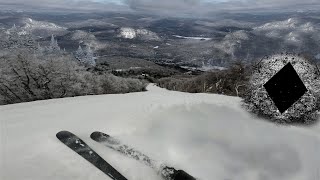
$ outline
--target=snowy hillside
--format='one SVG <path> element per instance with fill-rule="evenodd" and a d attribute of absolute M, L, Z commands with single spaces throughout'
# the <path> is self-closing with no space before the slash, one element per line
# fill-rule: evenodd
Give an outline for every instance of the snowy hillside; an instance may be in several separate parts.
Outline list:
<path fill-rule="evenodd" d="M 241 47 L 241 43 L 248 40 L 253 39 L 251 38 L 249 33 L 243 30 L 239 30 L 226 35 L 223 39 L 222 41 L 218 42 L 214 45 L 215 47 L 215 48 L 219 49 L 224 52 L 228 54 L 232 54 L 234 57 L 234 53 L 237 49 L 237 47 Z"/>
<path fill-rule="evenodd" d="M 106 47 L 106 44 L 102 43 L 92 34 L 84 31 L 78 30 L 76 30 L 70 34 L 71 36 L 71 40 L 77 41 L 81 44 L 94 48 L 95 50 L 102 49 Z"/>
<path fill-rule="evenodd" d="M 315 32 L 318 32 L 320 28 L 319 25 L 308 22 L 303 21 L 297 18 L 289 18 L 288 20 L 271 22 L 258 27 L 254 28 L 254 32 L 257 33 L 262 33 L 266 34 L 267 37 L 276 38 L 283 38 L 286 42 L 291 43 L 300 43 L 304 41 L 305 37 L 309 36 L 310 37 L 316 41 L 320 41 L 320 36 Z"/>
<path fill-rule="evenodd" d="M 84 31 L 78 30 L 77 30 L 73 32 L 71 38 L 73 40 L 83 40 L 81 41 L 86 40 L 96 40 L 96 37 L 94 35 Z"/>
<path fill-rule="evenodd" d="M 118 37 L 126 38 L 127 39 L 133 39 L 138 38 L 144 40 L 156 40 L 156 41 L 160 40 L 160 37 L 155 33 L 146 29 L 137 29 L 126 27 L 121 27 L 119 31 Z"/>
<path fill-rule="evenodd" d="M 299 19 L 295 18 L 289 18 L 288 20 L 280 21 L 278 21 L 267 23 L 261 26 L 255 28 L 253 29 L 260 30 L 267 30 L 284 29 L 284 30 L 291 29 L 295 29 L 299 27 L 301 27 L 301 23 L 302 23 Z M 310 30 L 311 27 L 307 28 L 304 28 L 304 30 Z M 308 24 L 310 27 L 310 23 L 308 23 L 303 26 L 306 26 Z"/>
<path fill-rule="evenodd" d="M 143 92 L 118 95 L 106 95 L 69 98 L 4 106 L 0 106 L 0 130 L 1 134 L 0 163 L 0 180 L 19 180 L 23 179 L 42 180 L 105 180 L 109 178 L 85 160 L 69 149 L 58 140 L 55 135 L 59 130 L 70 130 L 81 138 L 105 159 L 130 180 L 161 180 L 151 168 L 104 147 L 90 139 L 91 132 L 98 130 L 113 135 L 156 159 L 183 170 L 202 180 L 320 180 L 320 127 L 282 127 L 254 118 L 241 108 L 239 98 L 210 94 L 190 94 L 165 90 L 149 84 L 147 92 Z"/>
<path fill-rule="evenodd" d="M 108 28 L 113 28 L 117 27 L 117 26 L 111 23 L 109 23 L 102 21 L 94 19 L 87 19 L 89 20 L 81 21 L 80 21 L 68 23 L 66 25 L 71 28 L 76 28 L 91 27 Z"/>
<path fill-rule="evenodd" d="M 121 27 L 120 32 L 118 36 L 123 38 L 130 39 L 136 38 L 137 35 L 135 29 L 131 28 L 122 28 Z"/>
<path fill-rule="evenodd" d="M 61 35 L 67 33 L 67 28 L 60 26 L 54 23 L 43 21 L 37 21 L 30 18 L 23 18 L 20 23 L 24 25 L 20 28 L 35 35 L 45 37 L 50 36 L 53 34 L 57 34 Z"/>
<path fill-rule="evenodd" d="M 60 30 L 65 30 L 66 28 L 59 26 L 53 23 L 41 21 L 37 21 L 30 18 L 25 18 L 24 20 L 23 18 L 24 24 L 25 24 L 23 28 L 28 30 L 39 29 L 43 29 Z"/>

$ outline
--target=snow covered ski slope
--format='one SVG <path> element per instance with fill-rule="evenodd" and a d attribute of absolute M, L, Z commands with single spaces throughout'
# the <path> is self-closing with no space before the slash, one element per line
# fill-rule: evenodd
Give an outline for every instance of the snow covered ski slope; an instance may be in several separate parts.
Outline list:
<path fill-rule="evenodd" d="M 124 143 L 129 144 L 154 158 L 164 161 L 167 165 L 184 170 L 198 179 L 206 180 L 320 180 L 320 126 L 306 127 L 278 126 L 254 117 L 241 108 L 240 98 L 209 94 L 193 94 L 169 91 L 150 85 L 147 92 L 143 92 L 127 94 L 78 97 L 35 102 L 4 106 L 0 106 L 0 180 L 108 180 L 108 176 L 93 166 L 80 156 L 76 156 L 55 137 L 56 133 L 63 129 L 73 132 L 129 180 L 162 180 L 153 169 L 133 159 L 129 158 L 92 140 L 89 135 L 95 131 L 107 132 Z"/>
<path fill-rule="evenodd" d="M 126 156 L 137 160 L 152 168 L 160 175 L 165 179 L 163 180 L 196 180 L 196 179 L 184 171 L 182 170 L 178 170 L 173 167 L 170 167 L 159 161 L 156 161 L 152 159 L 146 155 L 130 146 L 126 144 L 121 143 L 121 141 L 104 133 L 95 131 L 89 136 L 94 140 L 106 146 L 107 147 L 119 152 Z"/>

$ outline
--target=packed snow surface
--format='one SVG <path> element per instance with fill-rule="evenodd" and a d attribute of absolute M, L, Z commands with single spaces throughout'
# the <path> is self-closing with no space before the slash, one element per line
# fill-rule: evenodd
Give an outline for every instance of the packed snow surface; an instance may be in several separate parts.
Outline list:
<path fill-rule="evenodd" d="M 135 160 L 126 157 L 93 141 L 89 137 L 93 131 L 101 131 L 114 136 L 131 145 L 144 153 L 169 165 L 186 171 L 201 180 L 320 180 L 320 126 L 306 127 L 278 126 L 254 117 L 241 108 L 241 98 L 210 94 L 193 94 L 169 91 L 149 84 L 147 92 L 142 92 L 127 94 L 92 96 L 60 99 L 4 106 L 0 106 L 0 137 L 1 142 L 0 151 L 0 180 L 104 180 L 111 179 L 56 139 L 56 133 L 62 130 L 68 130 L 79 136 L 99 154 L 130 180 L 157 180 L 161 179 L 152 169 Z"/>

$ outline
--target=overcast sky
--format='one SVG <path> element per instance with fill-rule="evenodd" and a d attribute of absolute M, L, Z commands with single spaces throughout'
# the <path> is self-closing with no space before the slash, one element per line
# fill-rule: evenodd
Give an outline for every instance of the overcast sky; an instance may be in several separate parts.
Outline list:
<path fill-rule="evenodd" d="M 5 7 L 16 7 L 22 9 L 26 8 L 53 9 L 64 9 L 86 11 L 130 11 L 147 12 L 165 14 L 193 14 L 195 15 L 221 11 L 235 11 L 253 9 L 297 9 L 295 10 L 303 9 L 307 7 L 320 7 L 320 0 L 0 0 L 0 6 Z"/>

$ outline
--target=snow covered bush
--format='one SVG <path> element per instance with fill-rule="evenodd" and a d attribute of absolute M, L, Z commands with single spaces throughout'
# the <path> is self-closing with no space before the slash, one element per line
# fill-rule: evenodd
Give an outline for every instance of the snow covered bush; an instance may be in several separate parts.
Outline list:
<path fill-rule="evenodd" d="M 251 112 L 258 115 L 279 123 L 304 123 L 309 124 L 315 121 L 319 112 L 320 102 L 320 74 L 318 67 L 312 62 L 301 56 L 293 54 L 281 54 L 279 55 L 275 55 L 262 59 L 254 70 L 250 80 L 249 85 L 244 98 L 244 106 Z M 291 63 L 293 67 L 304 84 L 307 89 L 303 96 L 284 112 L 281 114 L 274 102 L 270 97 L 264 85 L 267 82 L 288 63 Z"/>
<path fill-rule="evenodd" d="M 158 86 L 171 90 L 178 91 L 194 93 L 212 93 L 228 95 L 233 96 L 237 96 L 242 97 L 246 88 L 247 83 L 250 70 L 247 65 L 240 61 L 237 61 L 232 63 L 228 69 L 220 70 L 219 71 L 207 72 L 200 75 L 195 76 L 191 75 L 177 76 L 173 76 L 162 78 L 157 81 Z"/>
<path fill-rule="evenodd" d="M 125 93 L 134 92 L 144 91 L 146 87 L 147 84 L 144 82 L 137 79 L 129 78 L 123 78 L 115 76 L 111 74 L 105 74 L 101 76 L 100 77 L 100 81 L 103 92 L 105 94 Z"/>
<path fill-rule="evenodd" d="M 17 54 L 11 54 L 1 58 L 0 65 L 0 95 L 3 101 L 1 104 L 24 102 L 36 100 L 57 98 L 77 95 L 81 93 L 80 89 L 76 88 L 80 86 L 81 81 L 79 81 L 79 74 L 82 70 L 80 66 L 78 66 L 76 62 L 70 61 L 67 56 L 59 56 L 61 57 L 54 56 L 38 57 L 30 53 L 21 51 Z"/>
<path fill-rule="evenodd" d="M 70 55 L 40 55 L 21 50 L 21 51 L 16 54 L 9 53 L 7 54 L 3 54 L 0 58 L 0 104 L 8 104 L 58 98 L 78 96 L 103 94 L 112 93 L 125 93 L 141 91 L 145 90 L 146 84 L 136 79 L 127 79 L 114 76 L 106 73 L 104 74 L 98 74 L 94 72 L 87 71 L 85 67 L 79 65 L 79 63 Z"/>

